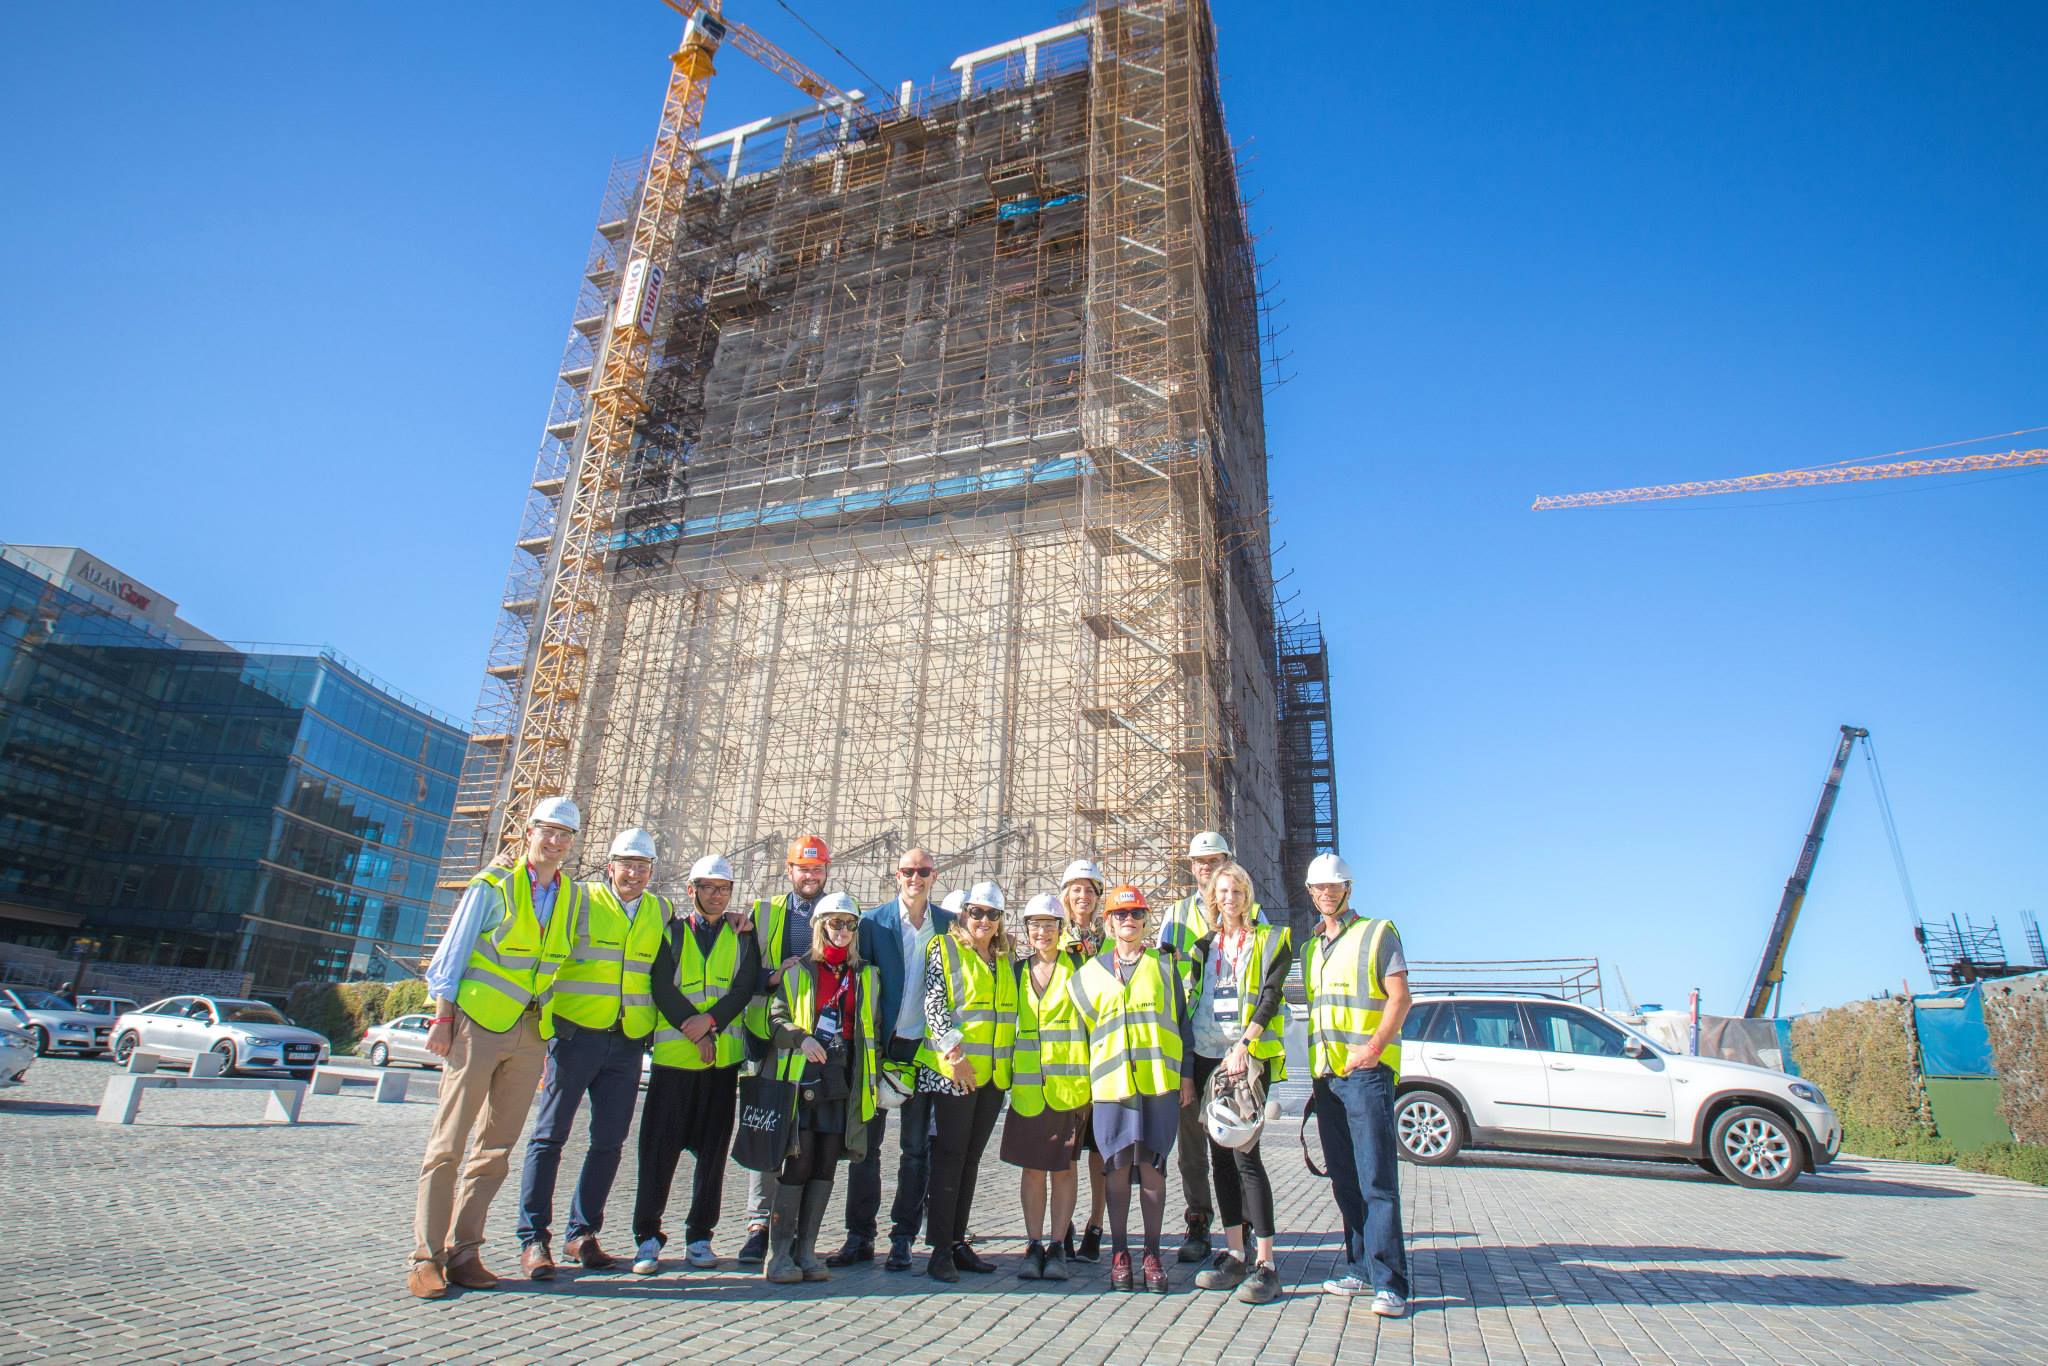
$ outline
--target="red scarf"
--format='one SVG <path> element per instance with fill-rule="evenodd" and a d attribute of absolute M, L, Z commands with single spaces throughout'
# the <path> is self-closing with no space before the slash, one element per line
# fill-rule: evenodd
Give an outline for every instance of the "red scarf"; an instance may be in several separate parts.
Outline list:
<path fill-rule="evenodd" d="M 852 973 L 846 966 L 850 949 L 828 944 L 821 945 L 822 962 L 816 975 L 816 1001 L 818 1010 L 821 1014 L 843 995 L 850 993 Z"/>

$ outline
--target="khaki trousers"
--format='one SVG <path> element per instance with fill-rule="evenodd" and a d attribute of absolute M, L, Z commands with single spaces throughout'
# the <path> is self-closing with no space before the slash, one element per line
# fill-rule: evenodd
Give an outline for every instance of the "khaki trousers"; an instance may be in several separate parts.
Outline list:
<path fill-rule="evenodd" d="M 501 1035 L 484 1029 L 458 1010 L 440 1087 L 438 1106 L 420 1172 L 416 1203 L 414 1262 L 434 1261 L 444 1265 L 475 1253 L 483 1244 L 489 1207 L 508 1173 L 510 1154 L 524 1127 L 547 1059 L 546 1047 L 538 1032 L 538 1013 L 524 1012 L 513 1029 Z"/>

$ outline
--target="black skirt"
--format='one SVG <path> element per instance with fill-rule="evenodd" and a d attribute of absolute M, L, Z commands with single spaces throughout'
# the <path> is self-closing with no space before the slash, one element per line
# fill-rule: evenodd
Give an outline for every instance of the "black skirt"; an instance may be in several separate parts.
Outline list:
<path fill-rule="evenodd" d="M 1023 1117 L 1011 1110 L 1004 1119 L 999 1155 L 1003 1162 L 1029 1170 L 1044 1171 L 1063 1171 L 1073 1166 L 1082 1152 L 1082 1134 L 1088 1128 L 1089 1108 L 1085 1107 L 1064 1111 L 1047 1108 L 1035 1116 Z"/>

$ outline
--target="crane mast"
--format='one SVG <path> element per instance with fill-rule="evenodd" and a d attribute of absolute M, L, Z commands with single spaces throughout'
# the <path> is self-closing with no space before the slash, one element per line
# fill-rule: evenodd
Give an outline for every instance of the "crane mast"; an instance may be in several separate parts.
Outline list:
<path fill-rule="evenodd" d="M 672 259 L 716 51 L 728 40 L 814 99 L 853 99 L 747 27 L 725 19 L 719 1 L 663 0 L 687 20 L 684 38 L 673 55 L 662 113 L 635 215 L 617 299 L 607 318 L 597 372 L 589 392 L 586 431 L 565 493 L 563 524 L 547 585 L 498 826 L 500 843 L 518 838 L 537 799 L 566 791 L 592 637 L 604 595 L 604 564 L 620 478 L 640 421 L 648 409 L 647 388 L 665 262 Z"/>
<path fill-rule="evenodd" d="M 1868 737 L 1868 729 L 1843 725 L 1838 746 L 1795 868 L 1786 886 L 1745 1006 L 1744 1018 L 1761 1018 L 1767 1015 L 1774 993 L 1781 993 L 1787 950 L 1839 792 L 1845 769 L 1856 739 Z"/>
<path fill-rule="evenodd" d="M 1664 485 L 1538 497 L 1532 505 L 1533 510 L 1549 510 L 1796 487 L 1822 486 L 1891 478 L 2010 469 L 2048 464 L 2048 448 L 2011 451 L 1884 463 L 1849 464 Z"/>

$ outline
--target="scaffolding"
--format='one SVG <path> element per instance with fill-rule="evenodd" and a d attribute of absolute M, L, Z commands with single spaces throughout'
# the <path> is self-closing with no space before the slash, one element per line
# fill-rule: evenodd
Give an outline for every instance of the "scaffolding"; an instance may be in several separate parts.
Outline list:
<path fill-rule="evenodd" d="M 605 832 L 636 823 L 656 832 L 670 879 L 702 851 L 737 853 L 744 891 L 779 884 L 781 839 L 814 830 L 838 850 L 832 882 L 865 901 L 888 894 L 895 858 L 909 842 L 929 848 L 957 881 L 993 876 L 1020 902 L 1080 854 L 1159 895 L 1185 889 L 1185 842 L 1198 829 L 1224 829 L 1256 880 L 1279 878 L 1283 822 L 1256 271 L 1217 83 L 1213 26 L 1201 0 L 1119 5 L 958 59 L 944 80 L 855 104 L 815 105 L 697 140 L 654 329 L 646 403 L 606 506 L 567 766 L 590 833 L 581 857 L 595 865 Z M 442 907 L 501 839 L 521 710 L 535 674 L 534 614 L 561 562 L 561 500 L 589 440 L 588 392 L 641 188 L 639 166 L 617 166 L 608 185 L 500 613 L 444 866 Z"/>
<path fill-rule="evenodd" d="M 1319 620 L 1282 621 L 1277 646 L 1279 701 L 1279 768 L 1284 837 L 1281 860 L 1288 899 L 1305 887 L 1308 865 L 1319 852 L 1337 850 L 1339 838 L 1334 762 L 1334 739 L 1328 651 Z"/>
<path fill-rule="evenodd" d="M 1915 936 L 1923 951 L 1930 977 L 1936 986 L 1957 985 L 2023 974 L 2048 967 L 2048 954 L 2043 951 L 2038 923 L 2030 912 L 2022 912 L 2023 925 L 2030 951 L 2028 962 L 2009 963 L 2001 932 L 1995 919 L 1989 926 L 1977 926 L 1969 916 L 1950 916 L 1947 922 L 1917 922 Z"/>

